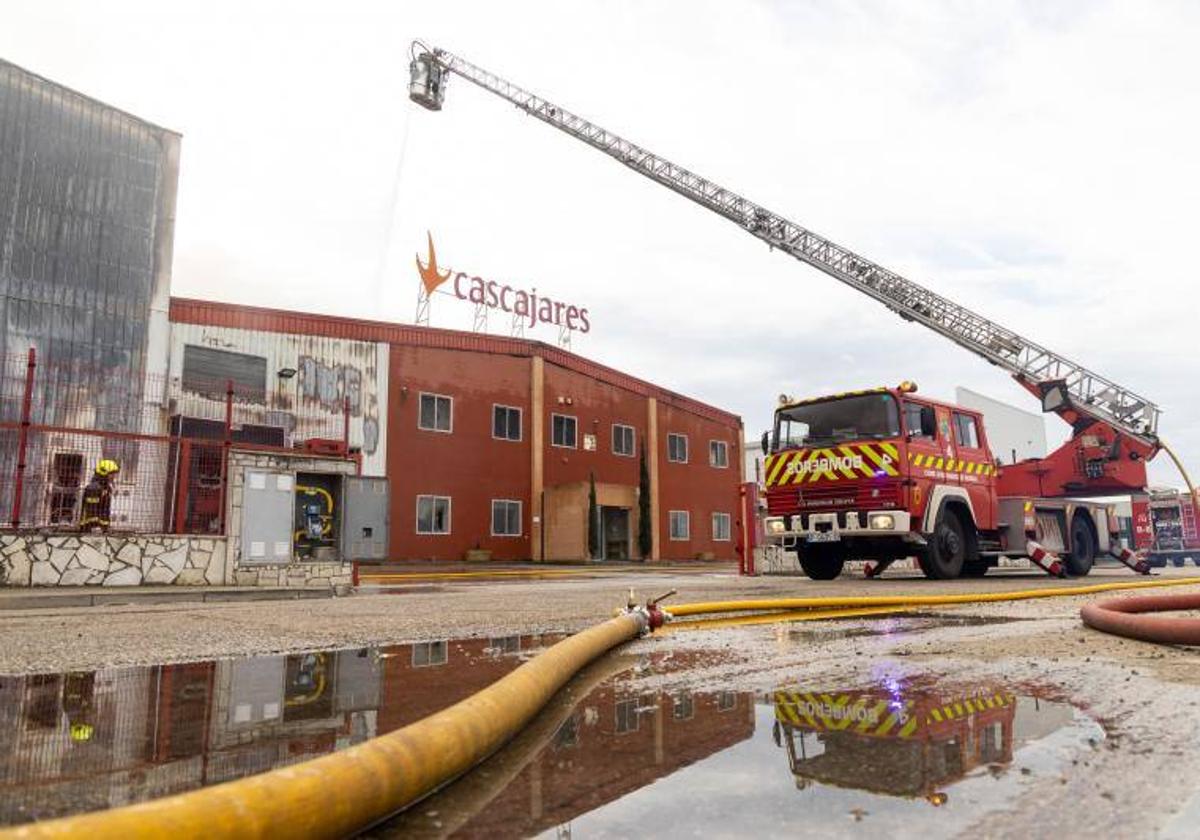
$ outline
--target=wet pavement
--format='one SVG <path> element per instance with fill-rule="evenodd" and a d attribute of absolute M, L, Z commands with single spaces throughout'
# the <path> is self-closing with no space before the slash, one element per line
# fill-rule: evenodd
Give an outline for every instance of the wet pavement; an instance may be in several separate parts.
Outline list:
<path fill-rule="evenodd" d="M 872 832 L 949 834 L 988 811 L 1005 807 L 1030 785 L 1050 784 L 1106 738 L 1101 726 L 1073 707 L 993 681 L 959 683 L 906 673 L 880 660 L 867 679 L 846 684 L 792 680 L 751 690 L 654 685 L 655 680 L 684 678 L 695 664 L 721 661 L 721 651 L 612 654 L 581 673 L 515 741 L 463 779 L 370 833 L 374 836 L 628 836 L 655 825 L 671 834 L 796 836 Z M 409 724 L 490 684 L 561 633 L 446 641 L 86 672 L 0 677 L 0 822 L 13 824 L 135 802 L 246 776 L 327 753 Z M 945 617 L 913 616 L 872 624 L 878 632 L 908 632 Z M 792 630 L 793 643 L 812 643 L 811 629 Z"/>

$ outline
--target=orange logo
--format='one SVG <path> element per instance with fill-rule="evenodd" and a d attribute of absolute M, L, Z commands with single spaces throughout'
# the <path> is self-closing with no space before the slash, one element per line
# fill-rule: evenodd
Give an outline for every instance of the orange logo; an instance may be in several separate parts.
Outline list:
<path fill-rule="evenodd" d="M 443 273 L 439 272 L 436 260 L 436 256 L 431 234 L 427 231 L 429 255 L 427 265 L 422 265 L 419 255 L 416 256 L 416 265 L 427 294 L 431 294 L 435 289 L 449 278 L 452 271 L 448 269 Z"/>

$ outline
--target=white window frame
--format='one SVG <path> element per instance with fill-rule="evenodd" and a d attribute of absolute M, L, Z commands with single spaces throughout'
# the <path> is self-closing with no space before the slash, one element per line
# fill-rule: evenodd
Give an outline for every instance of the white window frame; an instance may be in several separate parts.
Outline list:
<path fill-rule="evenodd" d="M 415 520 L 414 525 L 415 533 L 422 536 L 446 536 L 451 534 L 452 530 L 452 497 L 433 494 L 419 494 L 416 496 L 415 509 Z M 420 531 L 420 504 L 422 499 L 430 499 L 434 500 L 443 499 L 447 501 L 446 512 L 446 521 L 447 529 L 444 531 Z"/>
<path fill-rule="evenodd" d="M 419 392 L 418 401 L 418 429 L 432 432 L 449 434 L 453 433 L 454 419 L 454 398 L 449 395 L 433 393 L 434 392 Z M 434 427 L 429 427 L 422 424 L 422 408 L 421 403 L 425 397 L 432 397 L 436 399 L 444 399 L 448 401 L 450 407 L 449 414 L 449 429 L 441 429 Z M 436 403 L 435 401 L 434 420 L 436 424 L 437 416 Z"/>
<path fill-rule="evenodd" d="M 574 415 L 551 413 L 551 446 L 570 449 L 578 449 L 579 440 L 578 417 Z M 562 418 L 571 420 L 574 427 L 574 443 L 570 445 L 558 443 L 554 442 L 554 418 Z"/>
<path fill-rule="evenodd" d="M 523 504 L 521 500 L 509 499 L 491 499 L 491 512 L 490 535 L 497 538 L 519 538 L 523 536 Z M 518 532 L 514 534 L 502 533 L 495 532 L 495 505 L 499 502 L 510 504 L 515 504 L 517 508 Z"/>
<path fill-rule="evenodd" d="M 732 540 L 732 518 L 731 514 L 723 512 L 712 512 L 712 540 L 715 542 L 728 542 Z M 717 523 L 719 518 L 723 518 L 726 525 L 726 536 L 720 538 L 718 535 Z"/>
<path fill-rule="evenodd" d="M 668 513 L 668 526 L 669 540 L 674 541 L 690 541 L 690 511 L 682 510 L 670 510 Z M 676 514 L 682 514 L 685 525 L 685 531 L 683 536 L 675 536 L 673 532 L 672 524 Z"/>
<path fill-rule="evenodd" d="M 687 464 L 689 462 L 690 448 L 690 443 L 686 434 L 673 432 L 667 434 L 667 458 L 668 462 L 673 463 Z M 683 440 L 683 454 L 684 456 L 682 460 L 673 458 L 672 453 L 671 442 L 672 438 L 678 438 Z"/>
<path fill-rule="evenodd" d="M 524 428 L 523 417 L 523 409 L 518 406 L 513 406 L 497 403 L 493 403 L 493 412 L 491 420 L 491 432 L 493 440 L 498 440 L 506 442 L 521 442 L 523 439 Z M 500 437 L 495 434 L 495 421 L 496 411 L 499 407 L 508 411 L 516 411 L 518 418 L 518 438 L 504 437 Z"/>
<path fill-rule="evenodd" d="M 614 703 L 614 734 L 618 736 L 628 734 L 639 731 L 641 715 L 640 709 L 640 698 L 635 698 L 620 699 Z M 621 708 L 629 709 L 632 703 L 632 710 L 626 717 L 627 724 L 627 728 L 620 728 L 621 716 Z"/>
<path fill-rule="evenodd" d="M 709 456 L 710 466 L 715 468 L 726 469 L 729 467 L 729 445 L 727 441 L 714 439 L 709 441 Z M 717 464 L 713 457 L 713 453 L 714 445 L 718 446 L 724 454 L 724 463 Z"/>
<path fill-rule="evenodd" d="M 434 641 L 413 643 L 411 650 L 411 664 L 413 668 L 439 667 L 448 663 L 449 644 L 447 640 L 436 640 Z M 426 651 L 425 662 L 421 663 L 417 661 L 417 652 L 420 648 Z M 429 655 L 435 647 L 441 651 L 441 658 L 436 661 Z"/>
<path fill-rule="evenodd" d="M 610 447 L 613 454 L 622 457 L 635 457 L 637 449 L 637 439 L 636 428 L 632 425 L 617 423 L 612 424 L 612 432 L 610 442 Z M 617 431 L 626 429 L 630 430 L 630 434 L 632 444 L 630 452 L 618 452 L 615 446 Z"/>

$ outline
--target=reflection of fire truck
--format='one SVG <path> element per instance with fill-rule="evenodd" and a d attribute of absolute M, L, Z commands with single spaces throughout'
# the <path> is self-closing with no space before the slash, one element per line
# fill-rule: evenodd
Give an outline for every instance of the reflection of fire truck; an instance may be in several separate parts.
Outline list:
<path fill-rule="evenodd" d="M 1187 494 L 1172 489 L 1152 488 L 1149 493 L 1148 509 L 1151 534 L 1149 561 L 1153 565 L 1163 566 L 1169 561 L 1180 567 L 1189 558 L 1200 566 L 1200 536 L 1197 529 L 1196 508 Z"/>
<path fill-rule="evenodd" d="M 979 766 L 1010 763 L 1012 759 L 1017 698 L 1009 692 L 983 686 L 975 691 L 910 693 L 879 690 L 822 693 L 782 690 L 775 693 L 775 743 L 786 749 L 797 787 L 803 788 L 814 782 L 902 797 L 922 797 L 939 806 L 947 799 L 943 789 Z"/>

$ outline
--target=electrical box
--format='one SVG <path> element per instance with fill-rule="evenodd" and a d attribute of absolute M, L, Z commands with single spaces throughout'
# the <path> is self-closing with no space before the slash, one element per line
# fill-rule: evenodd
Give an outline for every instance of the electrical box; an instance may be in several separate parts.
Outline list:
<path fill-rule="evenodd" d="M 389 505 L 388 479 L 381 477 L 345 476 L 343 480 L 343 509 L 340 547 L 342 561 L 387 559 L 389 535 L 388 531 Z"/>

